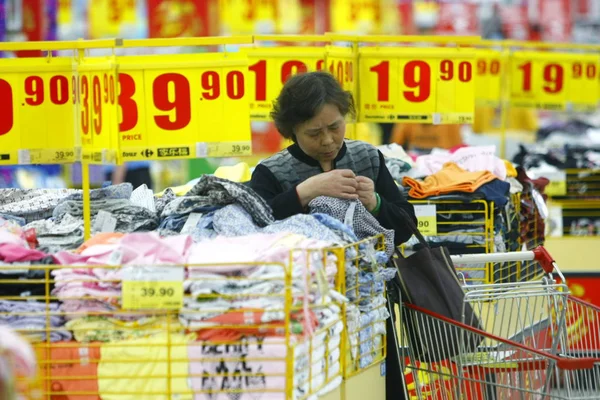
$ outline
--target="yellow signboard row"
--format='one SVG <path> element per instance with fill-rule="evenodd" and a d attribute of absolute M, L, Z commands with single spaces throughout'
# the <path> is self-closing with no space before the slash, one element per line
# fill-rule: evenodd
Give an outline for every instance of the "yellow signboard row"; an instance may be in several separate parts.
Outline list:
<path fill-rule="evenodd" d="M 52 57 L 0 60 L 0 164 L 67 163 L 82 160 L 88 163 L 107 163 L 138 160 L 161 160 L 181 158 L 242 156 L 251 154 L 250 120 L 269 120 L 272 105 L 286 80 L 292 75 L 309 71 L 325 70 L 332 74 L 355 97 L 358 122 L 473 123 L 474 104 L 495 105 L 509 102 L 511 106 L 558 110 L 588 111 L 596 108 L 600 91 L 600 55 L 524 50 L 498 50 L 459 46 L 435 47 L 413 47 L 392 43 L 392 37 L 336 38 L 335 37 L 278 37 L 278 40 L 330 43 L 311 46 L 259 47 L 254 37 L 195 38 L 122 41 L 106 41 L 105 47 L 130 47 L 247 44 L 238 53 L 225 52 L 166 55 L 91 57 L 83 52 L 87 45 L 100 47 L 100 43 L 89 41 L 44 43 L 36 48 L 76 50 L 72 57 Z M 5 42 L 0 49 L 17 46 Z M 20 46 L 35 47 L 36 43 L 25 43 Z"/>

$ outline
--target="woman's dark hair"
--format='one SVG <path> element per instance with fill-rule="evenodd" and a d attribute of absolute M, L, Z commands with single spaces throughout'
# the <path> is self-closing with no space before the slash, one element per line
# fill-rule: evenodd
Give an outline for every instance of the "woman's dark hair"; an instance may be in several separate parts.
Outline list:
<path fill-rule="evenodd" d="M 294 75 L 284 85 L 270 115 L 274 121 L 277 128 L 283 137 L 296 141 L 294 129 L 300 124 L 314 117 L 322 108 L 326 104 L 335 105 L 344 117 L 349 114 L 355 115 L 354 99 L 351 93 L 343 90 L 337 80 L 329 73 L 320 71 Z"/>

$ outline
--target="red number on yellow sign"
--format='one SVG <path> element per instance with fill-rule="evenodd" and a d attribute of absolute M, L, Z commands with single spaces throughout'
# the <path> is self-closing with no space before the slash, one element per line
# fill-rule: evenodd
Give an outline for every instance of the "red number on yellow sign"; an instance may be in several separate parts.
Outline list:
<path fill-rule="evenodd" d="M 573 64 L 572 69 L 573 74 L 573 78 L 578 79 L 584 77 L 584 73 L 586 78 L 591 79 L 595 79 L 597 74 L 597 64 L 591 63 L 583 64 L 578 62 Z"/>
<path fill-rule="evenodd" d="M 334 60 L 329 66 L 329 71 L 338 81 L 343 87 L 344 82 L 353 82 L 354 79 L 353 74 L 353 66 L 351 61 L 337 61 L 337 63 Z"/>
<path fill-rule="evenodd" d="M 559 64 L 552 63 L 544 66 L 543 73 L 543 80 L 544 82 L 543 89 L 546 93 L 553 94 L 561 92 L 564 86 L 564 68 Z M 522 87 L 524 92 L 532 92 L 532 62 L 527 62 L 518 66 L 518 67 L 523 73 Z"/>
<path fill-rule="evenodd" d="M 426 101 L 431 96 L 431 75 L 432 73 L 430 65 L 424 61 L 417 60 L 413 60 L 406 63 L 403 70 L 403 82 L 406 87 L 414 90 L 407 90 L 403 91 L 403 95 L 406 100 L 410 102 L 417 103 Z M 378 75 L 378 101 L 383 102 L 389 101 L 389 61 L 382 61 L 381 63 L 370 68 L 370 70 Z M 439 71 L 440 78 L 445 81 L 449 81 L 455 79 L 455 66 L 453 60 L 444 60 L 440 62 Z M 470 62 L 460 62 L 458 65 L 458 79 L 462 82 L 468 82 L 472 80 L 472 67 Z"/>
<path fill-rule="evenodd" d="M 0 135 L 7 134 L 13 127 L 14 120 L 13 99 L 13 93 L 12 88 L 7 81 L 0 79 L 0 107 L 3 111 L 3 115 L 0 122 Z M 45 83 L 42 77 L 38 76 L 28 76 L 24 82 L 25 104 L 32 106 L 40 106 L 46 101 L 46 92 Z M 63 105 L 67 103 L 69 98 L 69 84 L 67 77 L 61 75 L 57 75 L 50 78 L 48 86 L 49 98 L 52 103 L 56 105 Z"/>
<path fill-rule="evenodd" d="M 488 74 L 494 76 L 498 75 L 500 71 L 500 60 L 490 60 L 489 65 L 485 60 L 481 59 L 477 61 L 477 75 L 484 75 Z"/>
<path fill-rule="evenodd" d="M 114 76 L 102 75 L 83 75 L 78 79 L 73 78 L 73 102 L 81 101 L 81 128 L 84 135 L 90 134 L 90 121 L 92 124 L 93 132 L 97 135 L 102 134 L 102 103 L 109 104 L 114 104 L 115 100 L 114 85 Z"/>
<path fill-rule="evenodd" d="M 6 134 L 12 129 L 14 120 L 13 103 L 13 95 L 12 88 L 8 82 L 4 80 L 0 79 L 0 107 L 3 111 L 3 118 L 0 118 L 0 135 Z"/>
<path fill-rule="evenodd" d="M 260 60 L 247 68 L 251 71 L 255 73 L 256 76 L 255 101 L 267 101 L 267 60 Z M 280 73 L 282 85 L 288 80 L 290 76 L 300 73 L 305 73 L 309 70 L 307 66 L 304 62 L 297 60 L 289 60 L 282 64 Z M 316 66 L 316 70 L 322 70 L 324 61 L 319 59 Z M 243 97 L 243 94 L 242 94 L 239 98 Z"/>
<path fill-rule="evenodd" d="M 191 84 L 187 77 L 178 73 L 165 73 L 156 77 L 152 84 L 152 97 L 154 106 L 167 114 L 153 115 L 153 120 L 158 128 L 169 131 L 184 129 L 191 122 L 192 114 Z M 120 73 L 118 78 L 120 88 L 118 96 L 118 103 L 122 111 L 122 119 L 119 126 L 120 132 L 125 132 L 134 128 L 138 123 L 138 106 L 133 97 L 136 92 L 135 81 L 130 74 Z M 223 90 L 223 85 L 220 74 L 215 71 L 204 71 L 198 83 L 202 89 L 202 100 L 215 100 L 222 96 Z M 245 94 L 244 74 L 240 71 L 229 71 L 225 77 L 224 91 L 226 96 L 233 100 L 238 100 L 243 98 Z M 173 99 L 168 95 L 172 87 Z M 174 117 L 169 113 L 174 111 Z"/>

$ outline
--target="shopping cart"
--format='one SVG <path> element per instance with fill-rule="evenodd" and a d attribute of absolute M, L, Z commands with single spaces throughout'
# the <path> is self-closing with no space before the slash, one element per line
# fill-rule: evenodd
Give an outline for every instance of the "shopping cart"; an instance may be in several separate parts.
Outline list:
<path fill-rule="evenodd" d="M 400 311 L 403 330 L 406 336 L 407 356 L 403 359 L 409 399 L 480 399 L 484 400 L 543 399 L 600 399 L 600 308 L 570 296 L 566 281 L 555 262 L 543 247 L 531 251 L 497 254 L 453 256 L 453 263 L 461 265 L 471 265 L 481 263 L 502 263 L 535 261 L 546 273 L 539 281 L 485 285 L 464 285 L 465 294 L 464 307 L 472 306 L 481 320 L 482 330 L 473 328 L 472 321 L 454 321 L 414 305 L 403 304 Z"/>

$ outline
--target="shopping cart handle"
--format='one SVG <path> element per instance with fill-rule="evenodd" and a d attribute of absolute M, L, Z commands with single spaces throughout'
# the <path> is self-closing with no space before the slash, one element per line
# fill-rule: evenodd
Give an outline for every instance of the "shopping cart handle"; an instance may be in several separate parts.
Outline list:
<path fill-rule="evenodd" d="M 533 249 L 534 259 L 541 265 L 545 272 L 549 274 L 553 273 L 555 266 L 555 261 L 546 249 L 542 246 L 539 246 Z"/>

